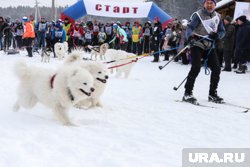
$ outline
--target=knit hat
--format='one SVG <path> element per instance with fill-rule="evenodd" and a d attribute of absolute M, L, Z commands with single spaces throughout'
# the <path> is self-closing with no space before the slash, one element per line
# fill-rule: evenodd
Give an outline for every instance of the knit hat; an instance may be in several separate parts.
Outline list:
<path fill-rule="evenodd" d="M 232 18 L 229 16 L 225 16 L 224 20 L 226 20 L 231 23 L 232 22 Z"/>
<path fill-rule="evenodd" d="M 61 23 L 56 23 L 55 26 L 55 28 L 59 28 L 59 30 L 62 26 Z"/>
<path fill-rule="evenodd" d="M 215 0 L 211 0 L 209 1 L 213 1 L 215 4 L 216 6 L 217 1 Z M 209 0 L 204 0 L 203 0 L 203 4 L 207 1 Z"/>
<path fill-rule="evenodd" d="M 241 16 L 236 19 L 236 21 L 239 20 L 243 22 L 246 22 L 247 21 L 247 17 L 244 15 Z"/>
<path fill-rule="evenodd" d="M 27 20 L 29 19 L 25 16 L 21 19 L 25 22 L 29 21 Z"/>
<path fill-rule="evenodd" d="M 118 25 L 117 24 L 113 24 L 113 28 L 116 29 L 118 28 Z"/>

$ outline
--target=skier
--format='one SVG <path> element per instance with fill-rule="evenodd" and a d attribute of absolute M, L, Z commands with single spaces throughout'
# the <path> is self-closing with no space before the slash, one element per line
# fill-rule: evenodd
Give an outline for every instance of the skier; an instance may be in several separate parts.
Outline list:
<path fill-rule="evenodd" d="M 196 78 L 200 72 L 201 64 L 201 59 L 207 60 L 211 71 L 210 86 L 208 100 L 217 103 L 223 103 L 223 99 L 217 93 L 217 89 L 220 78 L 220 73 L 221 71 L 219 63 L 218 58 L 215 53 L 213 45 L 215 40 L 223 38 L 225 33 L 225 29 L 222 21 L 219 14 L 215 10 L 216 4 L 216 0 L 203 0 L 203 8 L 194 13 L 191 17 L 190 23 L 187 28 L 186 35 L 190 45 L 192 45 L 191 50 L 191 57 L 192 63 L 191 61 L 192 66 L 190 71 L 187 77 L 187 80 L 185 86 L 185 92 L 182 100 L 194 104 L 198 104 L 197 99 L 193 95 L 193 89 Z M 209 38 L 204 38 L 206 36 Z"/>

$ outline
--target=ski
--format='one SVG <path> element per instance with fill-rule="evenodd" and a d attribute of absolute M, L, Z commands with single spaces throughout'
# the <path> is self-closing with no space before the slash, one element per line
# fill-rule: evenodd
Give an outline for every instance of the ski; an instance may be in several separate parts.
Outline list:
<path fill-rule="evenodd" d="M 247 107 L 243 106 L 230 103 L 224 101 L 220 103 L 212 102 L 214 101 L 209 101 L 209 102 L 220 105 L 224 105 L 238 108 L 244 109 L 244 111 L 239 112 L 242 113 L 248 113 L 250 109 L 249 107 Z"/>
<path fill-rule="evenodd" d="M 192 103 L 181 100 L 175 100 L 175 102 L 181 102 L 194 105 L 197 106 L 208 108 L 217 108 L 212 106 L 206 105 L 205 105 L 198 103 Z"/>
<path fill-rule="evenodd" d="M 250 109 L 249 107 L 247 107 L 243 106 L 230 103 L 226 102 L 222 102 L 224 103 L 220 103 L 228 106 L 236 107 L 237 108 L 241 108 L 245 110 L 241 112 L 244 113 L 248 113 Z"/>

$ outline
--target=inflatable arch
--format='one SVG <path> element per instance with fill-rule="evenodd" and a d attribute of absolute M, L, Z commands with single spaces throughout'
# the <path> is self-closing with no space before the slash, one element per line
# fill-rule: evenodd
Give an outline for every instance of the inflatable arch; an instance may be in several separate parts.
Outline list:
<path fill-rule="evenodd" d="M 61 15 L 61 19 L 68 18 L 73 22 L 78 19 L 86 15 L 90 15 L 106 17 L 128 18 L 147 18 L 152 21 L 157 17 L 164 27 L 168 24 L 168 22 L 172 21 L 172 18 L 165 12 L 154 3 L 153 2 L 135 3 L 114 2 L 106 1 L 106 2 L 99 0 L 79 0 L 79 1 L 65 10 Z"/>

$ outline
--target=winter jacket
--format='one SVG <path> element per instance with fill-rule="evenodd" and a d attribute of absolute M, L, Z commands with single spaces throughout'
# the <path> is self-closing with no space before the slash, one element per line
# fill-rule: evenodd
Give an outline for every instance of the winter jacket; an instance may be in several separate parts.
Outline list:
<path fill-rule="evenodd" d="M 248 21 L 245 23 L 244 23 L 238 27 L 236 34 L 235 45 L 236 49 L 240 49 L 245 50 L 250 49 L 250 35 L 249 37 L 250 31 L 250 22 Z"/>
<path fill-rule="evenodd" d="M 72 26 L 67 33 L 68 34 L 72 37 L 78 38 L 83 36 L 84 35 L 84 31 L 82 27 L 78 26 L 80 27 Z"/>
<path fill-rule="evenodd" d="M 59 39 L 59 40 L 62 44 L 65 40 L 66 42 L 66 33 L 64 29 L 62 28 L 61 28 L 58 30 L 53 29 L 52 34 L 52 40 L 55 40 L 56 38 Z"/>
<path fill-rule="evenodd" d="M 33 24 L 30 22 L 26 22 L 25 24 L 23 38 L 35 38 L 35 33 Z"/>
<path fill-rule="evenodd" d="M 5 22 L 1 22 L 0 25 L 0 37 L 4 36 L 3 35 L 3 32 L 6 27 L 8 27 L 8 24 Z"/>
<path fill-rule="evenodd" d="M 38 31 L 40 33 L 46 33 L 46 32 L 48 29 L 48 23 L 46 22 L 38 22 L 36 26 L 36 31 Z"/>
<path fill-rule="evenodd" d="M 225 50 L 229 51 L 233 51 L 234 47 L 235 33 L 235 26 L 231 24 L 227 24 L 229 25 L 225 25 L 226 32 L 225 35 L 222 40 L 223 48 Z"/>
<path fill-rule="evenodd" d="M 191 33 L 195 33 L 203 36 L 204 35 L 208 35 L 208 31 L 207 33 L 202 23 L 200 17 L 205 20 L 208 19 L 210 19 L 216 16 L 216 15 L 219 16 L 215 11 L 212 13 L 210 13 L 204 8 L 195 13 L 191 16 L 191 21 L 188 25 L 186 32 L 186 39 L 190 39 L 188 38 L 193 34 Z M 216 33 L 217 33 L 220 39 L 224 37 L 225 33 L 225 29 L 222 20 L 220 19 L 217 31 Z M 197 15 L 200 14 L 200 16 Z"/>
<path fill-rule="evenodd" d="M 120 39 L 121 43 L 124 42 L 128 42 L 127 35 L 125 31 L 125 30 L 118 26 L 116 36 L 114 36 L 114 38 L 108 43 L 111 43 L 115 41 L 117 37 Z"/>
<path fill-rule="evenodd" d="M 24 32 L 24 28 L 22 24 L 20 22 L 15 28 L 15 32 L 16 36 L 23 36 Z"/>
<path fill-rule="evenodd" d="M 64 28 L 65 32 L 68 32 L 71 27 L 71 23 L 66 23 L 68 24 L 64 23 L 63 26 L 63 30 Z M 66 41 L 68 41 L 69 35 L 70 34 L 66 34 Z"/>
<path fill-rule="evenodd" d="M 132 41 L 134 42 L 138 42 L 139 40 L 140 30 L 141 32 L 140 27 L 136 26 L 133 26 L 132 31 Z"/>

